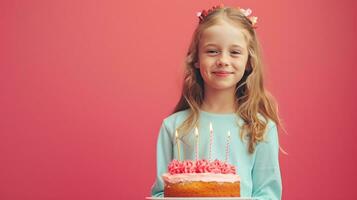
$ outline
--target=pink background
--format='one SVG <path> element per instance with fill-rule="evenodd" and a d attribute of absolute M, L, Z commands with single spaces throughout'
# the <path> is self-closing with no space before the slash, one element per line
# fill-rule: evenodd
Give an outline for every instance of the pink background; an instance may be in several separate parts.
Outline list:
<path fill-rule="evenodd" d="M 149 194 L 155 175 L 155 148 L 158 131 L 163 118 L 169 115 L 178 99 L 181 86 L 183 60 L 194 28 L 197 22 L 196 12 L 214 5 L 217 1 L 113 1 L 80 1 L 76 0 L 56 1 L 14 1 L 0 1 L 0 199 L 142 199 Z M 259 17 L 258 32 L 264 52 L 268 87 L 279 101 L 281 115 L 288 133 L 281 135 L 281 145 L 290 154 L 280 156 L 283 181 L 283 199 L 355 199 L 356 159 L 356 84 L 354 80 L 357 71 L 355 63 L 357 48 L 356 2 L 352 1 L 326 1 L 247 0 L 243 1 L 222 1 L 227 5 L 236 5 L 253 8 L 253 14 Z"/>

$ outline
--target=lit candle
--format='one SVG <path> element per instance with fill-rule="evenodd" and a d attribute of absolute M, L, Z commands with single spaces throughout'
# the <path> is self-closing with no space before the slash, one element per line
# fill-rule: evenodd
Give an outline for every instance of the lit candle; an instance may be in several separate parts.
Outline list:
<path fill-rule="evenodd" d="M 224 162 L 228 162 L 229 156 L 229 151 L 230 137 L 230 133 L 231 135 L 230 131 L 228 131 L 227 136 L 226 151 L 226 161 Z"/>
<path fill-rule="evenodd" d="M 196 143 L 196 162 L 198 160 L 199 154 L 199 136 L 198 129 L 199 128 L 195 127 L 195 131 Z"/>
<path fill-rule="evenodd" d="M 212 155 L 212 151 L 213 137 L 213 131 L 212 124 L 210 121 L 210 138 L 209 153 L 209 161 L 211 161 Z"/>
<path fill-rule="evenodd" d="M 180 160 L 180 145 L 179 144 L 178 133 L 176 129 L 175 135 L 177 147 L 178 155 L 178 160 Z"/>

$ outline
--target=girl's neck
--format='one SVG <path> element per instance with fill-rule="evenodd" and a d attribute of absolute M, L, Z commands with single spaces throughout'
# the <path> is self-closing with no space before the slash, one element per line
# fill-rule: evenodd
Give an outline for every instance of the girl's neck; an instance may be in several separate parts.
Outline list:
<path fill-rule="evenodd" d="M 203 104 L 202 102 L 201 108 L 203 111 L 217 113 L 233 113 L 237 111 L 238 105 L 236 104 L 235 97 L 234 88 L 232 92 L 232 90 L 215 90 L 211 89 L 209 90 L 205 90 Z"/>

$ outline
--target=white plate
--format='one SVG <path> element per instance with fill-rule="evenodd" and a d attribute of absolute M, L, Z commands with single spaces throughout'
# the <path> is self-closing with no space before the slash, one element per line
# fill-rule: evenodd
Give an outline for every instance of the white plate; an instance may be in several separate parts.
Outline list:
<path fill-rule="evenodd" d="M 196 200 L 194 199 L 203 200 L 256 200 L 258 199 L 247 197 L 146 197 L 146 199 L 151 200 Z"/>

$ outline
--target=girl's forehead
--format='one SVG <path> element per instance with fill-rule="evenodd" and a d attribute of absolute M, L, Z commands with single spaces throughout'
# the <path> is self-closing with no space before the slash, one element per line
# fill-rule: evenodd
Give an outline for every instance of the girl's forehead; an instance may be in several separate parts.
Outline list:
<path fill-rule="evenodd" d="M 228 23 L 219 23 L 221 24 L 216 24 L 209 27 L 204 30 L 203 31 L 200 40 L 200 46 L 205 46 L 208 44 L 215 44 L 219 46 L 221 45 L 223 46 L 227 45 L 228 46 L 237 45 L 242 47 L 245 48 L 247 47 L 247 42 L 246 38 L 244 34 L 245 30 L 244 29 L 239 27 L 240 26 L 235 26 Z"/>

